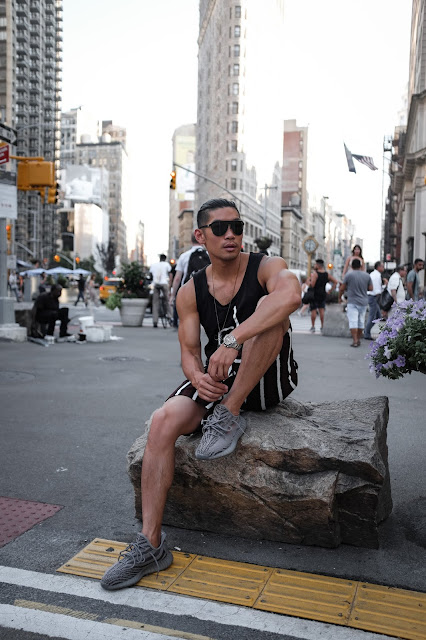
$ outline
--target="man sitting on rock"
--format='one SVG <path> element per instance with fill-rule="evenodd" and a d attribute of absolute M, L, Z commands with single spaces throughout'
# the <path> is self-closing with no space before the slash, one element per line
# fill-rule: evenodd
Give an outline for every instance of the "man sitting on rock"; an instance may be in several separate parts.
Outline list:
<path fill-rule="evenodd" d="M 58 341 L 63 342 L 75 342 L 77 338 L 73 335 L 68 333 L 67 328 L 69 322 L 68 311 L 67 307 L 60 308 L 59 303 L 59 298 L 62 292 L 62 287 L 57 284 L 53 284 L 49 292 L 40 294 L 35 301 L 32 311 L 33 326 L 35 321 L 43 325 L 47 325 L 46 335 L 53 337 L 56 321 L 60 319 L 60 333 Z"/>
<path fill-rule="evenodd" d="M 293 358 L 289 317 L 300 305 L 300 285 L 282 258 L 242 252 L 243 221 L 234 202 L 216 198 L 203 204 L 198 213 L 195 234 L 199 243 L 205 245 L 212 264 L 195 273 L 193 278 L 180 289 L 177 298 L 182 367 L 187 379 L 172 393 L 163 406 L 153 414 L 142 466 L 142 531 L 120 556 L 118 561 L 103 576 L 101 584 L 105 589 L 114 590 L 134 585 L 145 575 L 168 568 L 173 558 L 165 543 L 165 533 L 160 530 L 168 491 L 173 481 L 175 445 L 178 436 L 195 433 L 203 420 L 203 435 L 195 453 L 198 460 L 212 460 L 232 453 L 245 429 L 246 421 L 240 410 L 260 411 L 275 406 L 292 392 L 297 383 L 297 366 Z M 205 350 L 207 363 L 203 365 L 201 353 L 200 326 L 204 327 L 208 340 Z"/>

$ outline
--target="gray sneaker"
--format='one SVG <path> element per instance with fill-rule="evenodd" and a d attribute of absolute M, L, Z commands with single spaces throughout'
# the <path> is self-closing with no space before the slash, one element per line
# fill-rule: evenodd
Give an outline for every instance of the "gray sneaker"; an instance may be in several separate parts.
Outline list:
<path fill-rule="evenodd" d="M 165 543 L 166 534 L 162 531 L 160 544 L 158 548 L 154 548 L 143 534 L 138 534 L 136 541 L 128 545 L 126 549 L 120 553 L 118 561 L 111 567 L 107 570 L 101 580 L 101 586 L 107 590 L 116 590 L 134 585 L 143 577 L 146 575 L 166 569 L 172 564 L 173 560 L 172 554 L 168 549 Z"/>
<path fill-rule="evenodd" d="M 246 427 L 246 420 L 241 415 L 237 416 L 233 415 L 223 404 L 218 404 L 214 409 L 213 413 L 205 420 L 203 428 L 203 435 L 200 443 L 195 452 L 195 457 L 200 460 L 209 460 L 225 456 L 233 452 L 239 439 L 245 431 Z"/>

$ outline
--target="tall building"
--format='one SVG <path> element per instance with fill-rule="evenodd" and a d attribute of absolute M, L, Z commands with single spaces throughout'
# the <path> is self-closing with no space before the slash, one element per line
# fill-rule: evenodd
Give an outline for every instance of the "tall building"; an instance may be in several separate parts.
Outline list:
<path fill-rule="evenodd" d="M 297 126 L 296 120 L 284 120 L 282 182 L 282 189 L 281 196 L 282 206 L 281 210 L 282 220 L 281 253 L 290 268 L 299 269 L 303 272 L 307 270 L 307 255 L 302 246 L 303 237 L 312 233 L 311 217 L 308 208 L 307 179 L 307 158 L 308 128 Z"/>
<path fill-rule="evenodd" d="M 176 189 L 170 189 L 169 212 L 169 238 L 168 257 L 176 259 L 180 254 L 191 246 L 191 233 L 195 227 L 194 214 L 195 174 L 191 172 L 195 171 L 196 135 L 196 124 L 189 124 L 182 126 L 175 130 L 172 140 L 173 166 L 176 173 Z"/>
<path fill-rule="evenodd" d="M 234 197 L 245 222 L 245 250 L 256 250 L 255 239 L 266 235 L 272 242 L 268 252 L 273 255 L 280 255 L 281 233 L 281 177 L 283 122 L 282 75 L 277 74 L 275 61 L 283 62 L 283 23 L 284 19 L 283 0 L 266 0 L 259 2 L 244 0 L 200 0 L 197 138 L 196 162 L 197 172 L 209 180 L 197 177 L 196 186 L 195 212 L 204 201 L 214 197 Z"/>
<path fill-rule="evenodd" d="M 18 131 L 15 155 L 37 157 L 54 162 L 57 171 L 59 169 L 62 44 L 62 0 L 0 0 L 0 120 Z M 38 192 L 33 191 L 25 192 L 19 191 L 18 196 L 18 218 L 14 226 L 15 250 L 19 259 L 27 260 L 31 257 L 40 258 L 51 255 L 54 250 L 59 231 L 59 220 L 55 206 L 43 203 Z"/>
<path fill-rule="evenodd" d="M 115 244 L 116 255 L 120 257 L 120 262 L 128 262 L 128 257 L 126 231 L 126 219 L 130 215 L 128 203 L 128 155 L 122 142 L 112 141 L 109 134 L 104 134 L 99 143 L 81 142 L 76 145 L 76 160 L 78 165 L 86 165 L 90 168 L 105 168 L 109 175 L 109 197 L 108 202 L 109 224 L 109 239 Z M 136 238 L 133 238 L 132 247 L 133 250 Z"/>
<path fill-rule="evenodd" d="M 67 165 L 71 165 L 76 164 L 76 145 L 81 142 L 97 142 L 99 135 L 99 123 L 94 116 L 89 113 L 82 107 L 77 107 L 61 113 L 61 136 L 60 159 L 61 169 L 65 169 Z"/>
<path fill-rule="evenodd" d="M 391 183 L 388 195 L 382 244 L 396 261 L 410 266 L 417 257 L 425 259 L 426 245 L 426 186 L 425 182 L 426 170 L 426 15 L 425 0 L 413 0 L 411 34 L 408 98 L 408 115 L 407 126 L 397 126 L 392 142 L 392 161 L 390 167 Z M 421 278 L 425 277 L 423 271 Z"/>

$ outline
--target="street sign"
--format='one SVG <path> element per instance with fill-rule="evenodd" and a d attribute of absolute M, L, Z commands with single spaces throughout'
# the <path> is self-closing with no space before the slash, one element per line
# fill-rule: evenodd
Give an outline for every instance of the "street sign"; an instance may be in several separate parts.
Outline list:
<path fill-rule="evenodd" d="M 9 269 L 16 270 L 17 266 L 17 260 L 16 255 L 12 254 L 8 254 L 7 257 L 7 268 Z"/>
<path fill-rule="evenodd" d="M 0 218 L 17 219 L 17 196 L 16 177 L 16 173 L 1 171 L 0 174 Z"/>
<path fill-rule="evenodd" d="M 5 164 L 10 161 L 9 160 L 9 145 L 4 143 L 0 144 L 0 165 Z"/>
<path fill-rule="evenodd" d="M 17 137 L 17 131 L 1 123 L 0 124 L 0 140 L 5 140 L 3 141 L 10 143 L 8 144 L 16 145 Z"/>

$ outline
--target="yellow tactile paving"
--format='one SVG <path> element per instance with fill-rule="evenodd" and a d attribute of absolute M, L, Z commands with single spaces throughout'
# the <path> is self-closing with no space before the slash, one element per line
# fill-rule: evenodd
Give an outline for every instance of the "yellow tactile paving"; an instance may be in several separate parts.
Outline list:
<path fill-rule="evenodd" d="M 278 569 L 273 572 L 261 595 L 255 604 L 254 608 L 298 617 L 302 617 L 337 624 L 346 625 L 348 621 L 352 602 L 356 591 L 356 582 L 318 575 Z"/>
<path fill-rule="evenodd" d="M 202 556 L 198 556 L 169 589 L 169 591 L 188 595 L 252 607 L 272 572 L 270 568 L 250 564 L 226 561 Z"/>
<path fill-rule="evenodd" d="M 365 583 L 360 583 L 349 621 L 349 626 L 413 640 L 426 640 L 426 594 L 388 587 Z"/>
<path fill-rule="evenodd" d="M 166 570 L 143 578 L 137 585 L 181 594 L 246 606 L 277 613 L 372 631 L 409 640 L 426 640 L 426 594 L 331 577 L 210 558 L 187 553 L 173 551 L 174 563 Z M 127 544 L 97 538 L 68 562 L 58 569 L 60 572 L 100 579 L 107 568 L 116 561 L 120 552 L 126 548 Z"/>
<path fill-rule="evenodd" d="M 59 572 L 68 573 L 92 578 L 101 579 L 105 572 L 118 558 L 119 553 L 125 549 L 127 544 L 114 541 L 96 538 L 80 552 L 69 561 L 58 569 Z M 196 556 L 193 554 L 189 554 L 173 551 L 174 562 L 168 569 L 157 574 L 155 573 L 145 577 L 137 583 L 140 586 L 159 589 L 160 590 L 167 590 L 170 586 L 188 566 Z"/>

